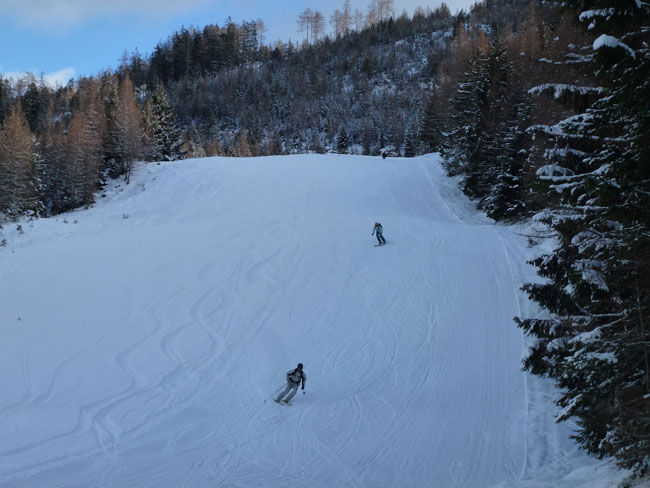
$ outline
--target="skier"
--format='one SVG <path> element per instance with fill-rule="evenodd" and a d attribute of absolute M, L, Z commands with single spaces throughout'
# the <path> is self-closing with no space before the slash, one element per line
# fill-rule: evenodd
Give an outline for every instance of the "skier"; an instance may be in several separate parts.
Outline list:
<path fill-rule="evenodd" d="M 383 230 L 382 226 L 379 222 L 375 222 L 373 231 L 372 235 L 376 235 L 378 242 L 377 246 L 381 246 L 387 242 L 383 236 Z"/>
<path fill-rule="evenodd" d="M 297 367 L 293 370 L 288 371 L 286 375 L 287 381 L 286 388 L 275 400 L 276 403 L 280 403 L 281 399 L 288 393 L 290 394 L 284 400 L 285 405 L 289 403 L 293 397 L 297 392 L 298 386 L 302 383 L 302 390 L 304 391 L 306 379 L 306 376 L 303 370 L 303 363 L 298 363 Z"/>

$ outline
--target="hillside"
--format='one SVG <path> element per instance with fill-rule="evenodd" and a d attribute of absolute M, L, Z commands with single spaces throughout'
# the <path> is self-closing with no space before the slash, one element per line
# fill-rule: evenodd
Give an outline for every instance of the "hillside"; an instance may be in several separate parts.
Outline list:
<path fill-rule="evenodd" d="M 7 225 L 0 233 L 8 245 L 0 249 L 0 486 L 215 487 L 288 486 L 539 487 L 613 486 L 623 476 L 579 453 L 570 438 L 570 425 L 555 425 L 551 385 L 520 371 L 526 346 L 511 317 L 534 311 L 519 289 L 522 283 L 536 280 L 534 270 L 523 263 L 533 251 L 512 228 L 499 226 L 477 213 L 442 171 L 437 155 L 405 160 L 329 155 L 305 155 L 232 160 L 211 158 L 136 167 L 130 186 L 115 182 L 92 208 L 21 224 L 23 233 Z M 284 373 L 301 360 L 308 376 L 306 394 L 297 396 L 292 407 L 280 407 L 270 397 L 284 383 Z M 376 249 L 371 234 L 373 221 L 381 220 L 388 245 Z"/>

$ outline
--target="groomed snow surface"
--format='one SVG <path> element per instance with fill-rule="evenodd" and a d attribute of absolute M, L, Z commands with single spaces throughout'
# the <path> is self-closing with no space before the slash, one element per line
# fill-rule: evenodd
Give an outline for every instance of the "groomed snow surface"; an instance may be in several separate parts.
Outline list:
<path fill-rule="evenodd" d="M 0 486 L 5 487 L 522 487 L 612 487 L 625 475 L 581 453 L 570 439 L 572 425 L 555 425 L 552 386 L 520 371 L 527 344 L 511 318 L 537 312 L 519 290 L 522 283 L 537 278 L 525 259 L 535 252 L 513 228 L 499 226 L 479 214 L 445 175 L 436 155 L 407 159 L 307 155 L 250 159 L 213 158 L 139 166 L 130 185 L 115 183 L 93 208 L 22 224 L 22 235 L 10 224 L 0 231 L 8 244 L 0 249 Z M 271 397 L 297 362 L 303 362 L 308 378 L 305 396 L 299 392 L 292 407 L 275 405 Z M 381 221 L 388 244 L 378 248 L 371 233 L 375 219 Z"/>

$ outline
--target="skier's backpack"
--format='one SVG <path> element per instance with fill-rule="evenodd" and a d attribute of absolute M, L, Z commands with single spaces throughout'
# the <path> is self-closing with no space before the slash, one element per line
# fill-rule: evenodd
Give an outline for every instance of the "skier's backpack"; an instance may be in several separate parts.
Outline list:
<path fill-rule="evenodd" d="M 294 383 L 300 384 L 300 382 L 304 379 L 302 371 L 297 368 L 296 368 L 288 374 L 290 381 Z M 297 382 L 293 381 L 293 377 L 297 375 L 295 374 L 298 374 L 300 379 Z"/>

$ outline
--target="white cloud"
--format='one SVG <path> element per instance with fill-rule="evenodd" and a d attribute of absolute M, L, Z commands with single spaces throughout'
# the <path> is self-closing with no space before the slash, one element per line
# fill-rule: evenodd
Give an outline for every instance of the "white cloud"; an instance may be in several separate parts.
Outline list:
<path fill-rule="evenodd" d="M 67 84 L 69 80 L 75 78 L 76 74 L 76 70 L 70 66 L 51 73 L 43 74 L 43 78 L 46 84 L 53 88 Z M 33 70 L 28 72 L 11 72 L 1 73 L 1 66 L 0 68 L 0 72 L 3 78 L 16 81 L 25 77 L 34 72 Z M 40 80 L 40 76 L 33 75 L 35 79 Z"/>
<path fill-rule="evenodd" d="M 47 84 L 54 87 L 58 85 L 62 86 L 67 84 L 70 79 L 74 79 L 76 75 L 76 71 L 73 67 L 68 67 L 61 70 L 51 73 L 45 75 L 44 77 Z"/>
<path fill-rule="evenodd" d="M 12 18 L 23 26 L 51 30 L 65 30 L 86 20 L 98 17 L 148 13 L 155 15 L 176 13 L 190 10 L 206 2 L 206 0 L 49 0 L 0 0 L 0 16 Z"/>

